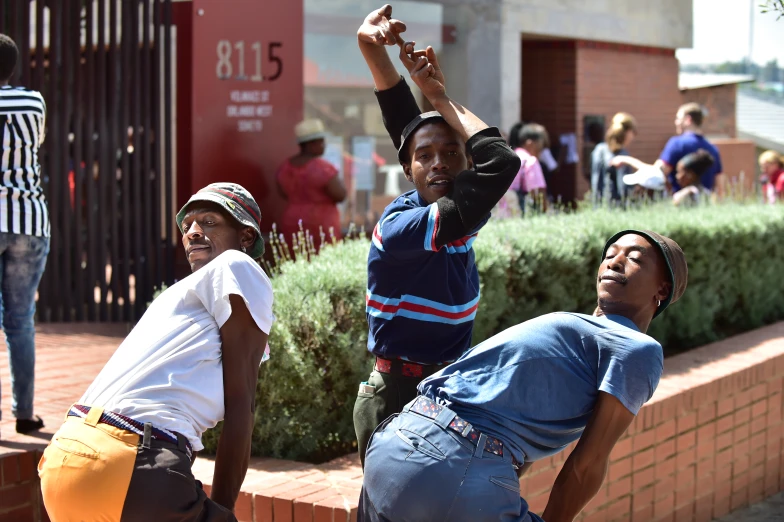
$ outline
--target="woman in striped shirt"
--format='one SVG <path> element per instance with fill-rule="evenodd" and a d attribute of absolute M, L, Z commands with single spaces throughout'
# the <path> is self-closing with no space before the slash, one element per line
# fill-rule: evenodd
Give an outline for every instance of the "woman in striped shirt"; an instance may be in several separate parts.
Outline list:
<path fill-rule="evenodd" d="M 33 413 L 34 372 L 35 357 L 34 328 L 35 296 L 46 262 L 49 250 L 50 230 L 47 206 L 40 181 L 39 149 L 44 139 L 46 107 L 42 95 L 35 91 L 9 85 L 19 54 L 15 42 L 7 36 L 0 34 L 0 171 L 2 177 L 0 184 L 0 302 L 2 313 L 2 327 L 5 333 L 10 358 L 12 395 L 12 413 L 16 418 L 16 432 L 27 433 L 43 428 L 43 421 Z"/>

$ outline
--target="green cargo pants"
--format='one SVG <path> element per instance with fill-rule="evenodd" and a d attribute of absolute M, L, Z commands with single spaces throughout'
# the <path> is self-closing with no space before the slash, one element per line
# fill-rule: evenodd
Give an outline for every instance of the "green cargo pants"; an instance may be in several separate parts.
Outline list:
<path fill-rule="evenodd" d="M 415 399 L 418 394 L 417 385 L 425 378 L 440 370 L 443 366 L 435 366 L 425 367 L 422 377 L 409 377 L 398 374 L 383 373 L 373 370 L 368 379 L 367 386 L 360 386 L 353 413 L 353 418 L 360 458 L 363 468 L 367 445 L 372 434 L 376 427 L 393 414 L 400 413 L 405 405 Z"/>

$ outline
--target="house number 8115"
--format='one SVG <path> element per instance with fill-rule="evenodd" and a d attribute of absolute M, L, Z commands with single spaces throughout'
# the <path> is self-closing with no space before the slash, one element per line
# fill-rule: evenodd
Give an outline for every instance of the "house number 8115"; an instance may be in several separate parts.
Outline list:
<path fill-rule="evenodd" d="M 268 70 L 266 76 L 263 72 L 262 61 L 262 44 L 258 41 L 251 43 L 250 48 L 253 58 L 253 73 L 249 78 L 246 74 L 245 61 L 245 42 L 241 40 L 232 43 L 228 40 L 219 40 L 217 46 L 217 55 L 216 76 L 223 81 L 233 77 L 238 80 L 249 80 L 253 82 L 275 81 L 282 75 L 283 63 L 280 57 L 275 54 L 282 46 L 282 42 L 270 42 L 267 47 L 267 64 L 271 65 L 273 69 L 272 74 Z M 233 51 L 236 51 L 236 76 L 232 57 Z"/>

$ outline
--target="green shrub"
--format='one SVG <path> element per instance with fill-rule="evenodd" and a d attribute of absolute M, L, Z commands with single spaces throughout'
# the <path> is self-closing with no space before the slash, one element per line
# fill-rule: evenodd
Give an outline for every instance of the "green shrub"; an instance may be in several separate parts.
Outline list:
<path fill-rule="evenodd" d="M 685 251 L 689 266 L 689 285 L 682 299 L 653 322 L 648 333 L 661 342 L 669 355 L 784 318 L 784 205 L 774 206 L 729 204 L 688 209 L 659 205 L 627 212 L 602 210 L 490 222 L 474 244 L 480 273 L 482 294 L 475 324 L 474 344 L 510 326 L 551 311 L 592 312 L 596 303 L 595 280 L 605 239 L 623 228 L 647 228 L 674 238 Z M 365 313 L 366 263 L 369 241 L 351 240 L 326 248 L 311 260 L 283 263 L 273 280 L 276 320 L 270 338 L 271 360 L 262 365 L 257 393 L 258 403 L 252 448 L 255 455 L 319 462 L 346 453 L 355 447 L 352 410 L 359 382 L 365 380 L 373 364 L 366 350 L 367 328 Z M 207 450 L 216 448 L 216 431 L 205 435 Z"/>

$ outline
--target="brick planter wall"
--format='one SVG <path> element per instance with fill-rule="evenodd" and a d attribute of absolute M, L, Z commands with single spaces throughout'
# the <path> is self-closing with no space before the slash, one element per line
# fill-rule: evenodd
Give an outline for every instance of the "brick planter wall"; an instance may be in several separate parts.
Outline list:
<path fill-rule="evenodd" d="M 613 452 L 607 480 L 578 519 L 591 522 L 705 522 L 784 490 L 784 466 L 782 408 L 784 380 L 784 322 L 665 359 L 665 374 L 652 400 L 644 407 Z M 351 522 L 356 520 L 356 507 L 362 476 L 355 454 L 320 466 L 272 459 L 253 459 L 235 511 L 241 522 Z M 22 441 L 0 441 L 0 522 L 48 521 L 41 505 L 35 466 L 46 441 L 27 437 Z M 572 448 L 559 455 L 536 463 L 521 482 L 521 491 L 534 512 L 542 513 L 557 473 Z M 193 473 L 208 486 L 212 482 L 213 462 L 209 458 L 197 458 Z M 73 398 L 65 398 L 62 405 L 52 405 L 61 412 Z M 42 349 L 39 359 L 49 356 Z"/>
<path fill-rule="evenodd" d="M 644 407 L 613 452 L 608 475 L 599 493 L 577 519 L 589 522 L 699 522 L 708 521 L 784 489 L 782 441 L 782 387 L 784 383 L 784 322 L 665 359 L 665 374 L 652 400 Z M 252 465 L 237 506 L 238 519 L 247 522 L 350 522 L 356 519 L 356 505 L 362 475 L 355 458 L 346 458 L 321 466 L 279 461 L 262 460 Z M 535 513 L 543 512 L 554 480 L 573 446 L 557 456 L 536 463 L 521 481 L 521 491 Z M 212 462 L 201 458 L 195 472 L 206 484 L 212 481 Z"/>
<path fill-rule="evenodd" d="M 688 352 L 665 360 L 665 374 L 653 398 L 643 409 L 613 451 L 608 475 L 600 491 L 580 516 L 583 520 L 593 522 L 630 521 L 687 521 L 705 522 L 784 490 L 782 439 L 782 385 L 784 381 L 784 322 Z M 546 461 L 534 465 L 529 476 L 523 478 L 521 488 L 533 511 L 541 513 L 546 504 L 552 484 L 569 450 Z"/>
<path fill-rule="evenodd" d="M 14 522 L 37 521 L 41 520 L 42 509 L 40 503 L 40 491 L 36 468 L 41 451 L 28 451 L 20 450 L 0 454 L 0 522 Z"/>

